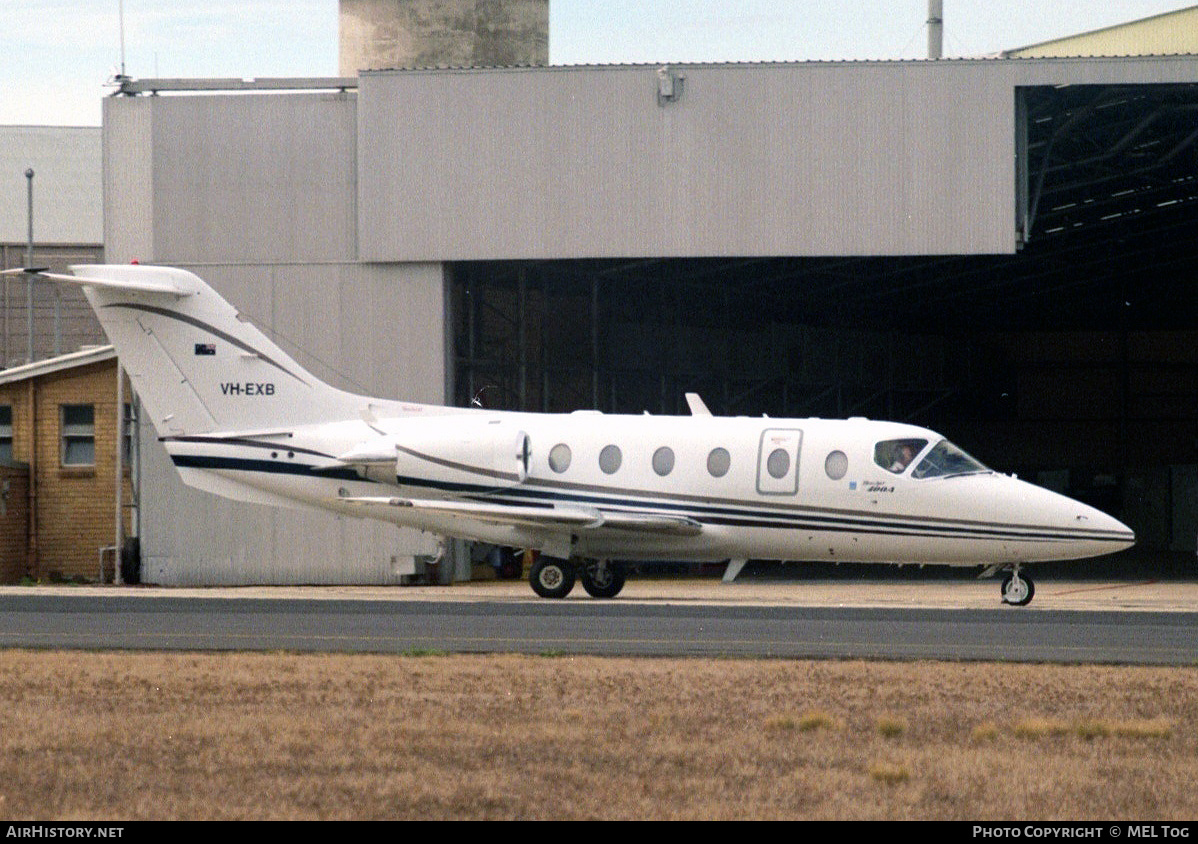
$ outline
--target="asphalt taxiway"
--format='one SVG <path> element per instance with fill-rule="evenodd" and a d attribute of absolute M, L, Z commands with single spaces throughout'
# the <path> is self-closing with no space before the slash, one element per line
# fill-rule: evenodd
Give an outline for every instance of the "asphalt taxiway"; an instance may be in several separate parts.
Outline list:
<path fill-rule="evenodd" d="M 470 653 L 595 654 L 611 656 L 715 656 L 995 660 L 999 661 L 1198 665 L 1198 579 L 1141 577 L 1037 580 L 1035 601 L 1025 608 L 1001 605 L 997 580 L 892 577 L 866 580 L 844 577 L 791 579 L 750 577 L 727 585 L 715 577 L 631 578 L 617 600 L 591 600 L 580 587 L 564 600 L 537 599 L 525 581 L 473 581 L 447 586 L 313 586 L 196 588 L 141 586 L 0 586 L 0 647 L 150 650 L 251 650 L 347 653 Z"/>
<path fill-rule="evenodd" d="M 897 574 L 884 578 L 858 578 L 748 577 L 726 584 L 717 576 L 673 577 L 630 577 L 622 593 L 612 602 L 598 602 L 588 596 L 580 585 L 561 603 L 660 603 L 664 604 L 937 609 L 992 609 L 1001 607 L 998 579 L 903 577 Z M 410 602 L 545 602 L 533 594 L 526 580 L 481 579 L 446 585 L 382 586 L 263 586 L 187 587 L 92 585 L 58 585 L 0 586 L 0 597 L 49 596 L 160 598 L 351 600 Z M 1139 572 L 1117 578 L 1036 578 L 1035 600 L 1026 608 L 1006 607 L 1008 611 L 1083 610 L 1097 611 L 1198 612 L 1198 563 L 1193 578 Z"/>

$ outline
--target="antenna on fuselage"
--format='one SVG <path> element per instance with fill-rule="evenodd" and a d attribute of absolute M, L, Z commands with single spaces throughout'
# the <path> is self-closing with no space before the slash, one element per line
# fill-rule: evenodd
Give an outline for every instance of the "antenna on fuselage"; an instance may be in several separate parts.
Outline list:
<path fill-rule="evenodd" d="M 484 391 L 491 389 L 495 389 L 495 385 L 487 385 L 478 390 L 473 397 L 470 403 L 471 407 L 485 409 L 486 407 L 483 397 Z"/>
<path fill-rule="evenodd" d="M 697 416 L 712 416 L 711 412 L 697 393 L 686 393 L 685 396 L 692 415 Z"/>

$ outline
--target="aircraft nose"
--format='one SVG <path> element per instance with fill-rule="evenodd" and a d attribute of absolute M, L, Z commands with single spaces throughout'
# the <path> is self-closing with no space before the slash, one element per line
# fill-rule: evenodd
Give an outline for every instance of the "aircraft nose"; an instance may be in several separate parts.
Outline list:
<path fill-rule="evenodd" d="M 1062 544 L 1062 559 L 1072 559 L 1097 556 L 1113 553 L 1132 547 L 1135 542 L 1135 534 L 1128 526 L 1103 511 L 1065 496 L 1058 496 L 1062 505 L 1057 511 L 1059 515 L 1065 517 L 1058 522 L 1064 534 L 1065 540 Z"/>
<path fill-rule="evenodd" d="M 1135 544 L 1135 534 L 1126 524 L 1098 509 L 1060 494 L 1017 480 L 1020 485 L 1019 506 L 1023 522 L 1041 533 L 1037 538 L 1042 546 L 1039 552 L 1033 552 L 1040 560 L 1056 560 L 1078 559 L 1103 555 L 1127 549 Z"/>
<path fill-rule="evenodd" d="M 1102 542 L 1104 550 L 1100 553 L 1107 553 L 1125 549 L 1134 545 L 1135 539 L 1134 531 L 1117 519 L 1102 511 L 1071 499 L 1067 499 L 1076 511 L 1072 526 L 1079 531 L 1092 536 L 1093 540 Z"/>

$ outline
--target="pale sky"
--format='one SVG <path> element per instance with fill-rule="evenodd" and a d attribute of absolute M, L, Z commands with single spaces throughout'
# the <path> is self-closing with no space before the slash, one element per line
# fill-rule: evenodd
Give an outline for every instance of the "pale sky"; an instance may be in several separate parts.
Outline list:
<path fill-rule="evenodd" d="M 101 99 L 113 90 L 104 84 L 121 69 L 120 13 L 123 4 L 125 73 L 133 77 L 214 77 L 335 76 L 338 72 L 338 0 L 205 0 L 201 3 L 157 0 L 0 0 L 0 125 L 100 125 Z M 913 59 L 925 57 L 927 0 L 550 0 L 550 60 L 552 64 Z M 1196 5 L 1194 0 L 944 0 L 944 56 L 978 56 Z"/>

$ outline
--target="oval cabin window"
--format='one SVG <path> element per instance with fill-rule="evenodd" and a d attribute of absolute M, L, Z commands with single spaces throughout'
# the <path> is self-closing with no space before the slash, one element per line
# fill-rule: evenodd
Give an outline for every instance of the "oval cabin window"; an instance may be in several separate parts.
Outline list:
<path fill-rule="evenodd" d="M 661 447 L 656 450 L 652 457 L 652 465 L 655 472 L 660 476 L 665 476 L 671 473 L 674 466 L 675 459 L 674 452 L 668 447 Z"/>
<path fill-rule="evenodd" d="M 710 452 L 707 459 L 707 468 L 710 474 L 714 477 L 722 477 L 729 471 L 730 465 L 730 455 L 728 451 L 721 447 L 717 447 Z"/>
<path fill-rule="evenodd" d="M 767 459 L 767 470 L 771 476 L 776 479 L 782 479 L 787 475 L 790 469 L 790 456 L 786 449 L 781 448 L 777 448 L 770 453 Z"/>
<path fill-rule="evenodd" d="M 558 473 L 562 473 L 566 471 L 571 463 L 572 453 L 568 445 L 563 443 L 559 443 L 552 448 L 549 454 L 549 464 L 551 469 Z"/>
<path fill-rule="evenodd" d="M 612 445 L 608 445 L 603 448 L 599 456 L 599 464 L 602 471 L 607 474 L 613 474 L 620 468 L 622 461 L 622 453 L 618 446 Z"/>
<path fill-rule="evenodd" d="M 847 455 L 842 451 L 837 450 L 829 453 L 825 461 L 825 471 L 829 478 L 833 480 L 840 480 L 846 475 L 848 466 Z"/>

